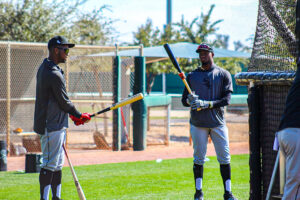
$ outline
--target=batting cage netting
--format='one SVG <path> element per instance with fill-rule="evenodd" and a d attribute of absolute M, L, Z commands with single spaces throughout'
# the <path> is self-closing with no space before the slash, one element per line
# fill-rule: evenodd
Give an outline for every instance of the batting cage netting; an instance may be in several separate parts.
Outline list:
<path fill-rule="evenodd" d="M 277 152 L 273 150 L 273 145 L 275 134 L 278 129 L 280 119 L 285 107 L 285 100 L 289 89 L 295 76 L 297 48 L 295 33 L 296 0 L 260 0 L 259 5 L 255 38 L 250 63 L 248 68 L 248 72 L 239 73 L 235 76 L 237 84 L 249 86 L 248 100 L 249 112 L 250 162 L 250 199 L 254 200 L 266 198 L 276 158 Z M 280 173 L 284 173 L 279 169 L 276 174 L 274 185 L 272 188 L 272 196 L 282 194 L 282 183 L 279 178 Z"/>

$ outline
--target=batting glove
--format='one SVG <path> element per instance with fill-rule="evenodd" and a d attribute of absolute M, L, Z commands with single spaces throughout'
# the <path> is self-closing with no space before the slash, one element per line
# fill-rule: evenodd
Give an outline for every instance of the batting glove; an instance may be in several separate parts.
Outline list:
<path fill-rule="evenodd" d="M 186 102 L 190 105 L 192 105 L 194 101 L 195 103 L 196 99 L 197 101 L 199 96 L 197 95 L 193 92 L 193 93 L 187 95 L 187 98 L 188 102 Z"/>
<path fill-rule="evenodd" d="M 76 126 L 78 126 L 84 124 L 84 123 L 81 119 L 76 117 L 72 115 L 69 115 L 69 116 L 72 120 Z"/>
<path fill-rule="evenodd" d="M 80 118 L 76 118 L 75 116 L 71 115 L 70 116 L 70 117 L 76 126 L 82 125 L 89 122 L 91 118 L 89 113 L 82 113 Z"/>
<path fill-rule="evenodd" d="M 88 113 L 82 113 L 81 118 L 80 116 L 80 120 L 84 123 L 88 123 L 91 119 L 91 115 Z"/>
<path fill-rule="evenodd" d="M 213 107 L 213 103 L 210 101 L 201 100 L 197 99 L 199 100 L 194 101 L 191 106 L 192 110 L 200 110 L 204 109 L 211 108 Z"/>
<path fill-rule="evenodd" d="M 79 121 L 81 119 L 74 117 L 76 116 L 74 116 L 70 114 L 69 116 L 71 119 L 71 120 L 75 122 L 75 121 Z"/>

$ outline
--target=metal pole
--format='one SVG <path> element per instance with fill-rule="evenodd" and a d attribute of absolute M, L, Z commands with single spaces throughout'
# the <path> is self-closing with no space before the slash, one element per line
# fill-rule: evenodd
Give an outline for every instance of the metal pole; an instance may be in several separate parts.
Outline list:
<path fill-rule="evenodd" d="M 6 104 L 7 110 L 7 133 L 6 137 L 7 147 L 7 156 L 11 155 L 10 154 L 10 120 L 10 108 L 11 106 L 10 99 L 11 93 L 10 95 L 11 83 L 11 64 L 10 60 L 11 54 L 11 49 L 10 42 L 8 42 L 7 55 L 7 106 Z"/>
<path fill-rule="evenodd" d="M 166 20 L 168 26 L 169 25 L 172 23 L 172 0 L 167 0 L 167 22 Z"/>
<path fill-rule="evenodd" d="M 280 194 L 283 194 L 284 190 L 285 181 L 286 177 L 285 168 L 286 167 L 285 164 L 285 158 L 282 151 L 280 151 L 279 162 L 279 171 L 280 175 L 279 173 L 280 185 Z"/>
<path fill-rule="evenodd" d="M 139 48 L 140 52 L 139 51 L 141 57 L 142 55 L 143 57 L 143 44 L 141 44 L 140 46 L 140 50 Z"/>
<path fill-rule="evenodd" d="M 165 73 L 162 73 L 162 91 L 165 96 L 166 94 L 166 77 Z"/>
<path fill-rule="evenodd" d="M 167 117 L 166 132 L 166 145 L 169 146 L 170 136 L 170 116 L 171 104 L 168 104 L 167 107 Z"/>
<path fill-rule="evenodd" d="M 275 164 L 271 178 L 270 183 L 268 188 L 267 197 L 266 195 L 266 200 L 270 200 L 270 198 L 273 186 L 274 183 L 277 170 L 279 163 L 280 151 L 279 149 L 277 155 L 276 159 Z"/>
<path fill-rule="evenodd" d="M 69 59 L 68 61 L 67 59 L 65 72 L 66 76 L 65 74 L 66 86 L 66 90 L 68 93 L 69 89 Z M 68 148 L 68 129 L 66 129 L 66 137 L 65 146 L 67 150 Z"/>
<path fill-rule="evenodd" d="M 113 70 L 113 99 L 115 103 L 119 102 L 121 98 L 121 58 L 118 56 L 116 56 L 114 61 Z M 121 114 L 120 109 L 117 109 L 113 111 L 113 128 L 112 143 L 112 147 L 113 151 L 120 151 L 121 149 Z"/>

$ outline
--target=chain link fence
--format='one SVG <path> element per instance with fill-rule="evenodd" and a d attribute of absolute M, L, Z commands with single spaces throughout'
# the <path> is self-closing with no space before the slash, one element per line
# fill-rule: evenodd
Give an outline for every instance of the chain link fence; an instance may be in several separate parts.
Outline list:
<path fill-rule="evenodd" d="M 6 141 L 9 152 L 11 156 L 18 155 L 23 155 L 27 152 L 41 152 L 39 136 L 33 132 L 34 107 L 35 99 L 36 75 L 38 68 L 42 62 L 48 55 L 47 45 L 42 43 L 0 42 L 0 85 L 1 89 L 0 98 L 0 113 L 3 117 L 0 121 L 0 140 Z M 113 69 L 114 61 L 117 50 L 123 50 L 141 47 L 114 47 L 92 46 L 76 45 L 76 47 L 71 49 L 67 63 L 58 65 L 63 69 L 65 75 L 67 90 L 71 100 L 80 112 L 94 113 L 103 109 L 109 106 L 113 103 Z M 95 117 L 88 123 L 83 126 L 75 126 L 71 120 L 69 122 L 69 127 L 67 131 L 67 147 L 74 149 L 111 149 L 112 144 L 113 120 L 113 112 L 107 112 L 103 114 Z M 153 116 L 148 115 L 148 120 L 147 141 L 149 145 L 154 144 L 168 144 L 168 109 L 164 107 L 159 107 L 149 111 Z M 126 98 L 132 95 L 134 81 L 134 57 L 121 57 L 121 100 Z M 132 117 L 131 106 L 127 105 L 121 109 L 122 119 L 122 130 L 121 137 L 123 149 L 127 149 L 132 146 Z M 99 145 L 99 137 L 101 141 Z"/>
<path fill-rule="evenodd" d="M 6 141 L 10 155 L 22 155 L 28 152 L 41 152 L 40 145 L 39 136 L 33 132 L 34 106 L 35 98 L 36 76 L 37 70 L 43 59 L 48 56 L 47 44 L 37 43 L 0 42 L 0 79 L 1 83 L 0 106 L 0 113 L 3 117 L 0 121 L 0 140 Z M 60 64 L 60 67 L 64 70 L 69 97 L 79 111 L 93 113 L 103 109 L 109 106 L 113 103 L 112 81 L 113 77 L 112 73 L 113 61 L 117 47 L 88 46 L 78 45 L 70 51 L 69 58 L 67 64 Z M 108 112 L 100 116 L 93 118 L 92 121 L 84 126 L 75 126 L 70 120 L 67 138 L 67 144 L 69 148 L 93 149 L 97 147 L 93 133 L 97 132 L 104 136 L 104 139 L 110 147 L 112 140 L 112 112 Z M 128 73 L 126 62 L 133 63 L 132 58 L 127 58 L 122 66 L 124 70 L 124 74 Z M 123 107 L 124 113 L 130 113 L 130 106 Z M 130 92 L 130 88 L 122 94 L 122 98 L 128 96 Z M 127 78 L 123 81 L 130 85 L 129 77 L 131 73 L 123 78 Z M 140 47 L 118 47 L 119 49 L 134 48 Z M 128 122 L 130 127 L 130 118 L 127 117 Z"/>

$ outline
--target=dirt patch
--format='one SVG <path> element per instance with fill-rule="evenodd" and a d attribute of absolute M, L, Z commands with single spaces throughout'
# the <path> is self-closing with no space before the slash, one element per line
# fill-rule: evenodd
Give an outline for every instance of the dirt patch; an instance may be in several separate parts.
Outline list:
<path fill-rule="evenodd" d="M 147 148 L 143 151 L 133 151 L 132 149 L 124 151 L 100 150 L 96 150 L 96 145 L 94 142 L 92 130 L 84 131 L 72 131 L 68 136 L 68 149 L 73 165 L 83 165 L 109 163 L 137 161 L 163 159 L 186 158 L 192 157 L 193 153 L 192 147 L 189 143 L 189 111 L 171 111 L 170 137 L 169 144 L 165 145 L 166 127 L 159 124 L 151 127 L 147 134 Z M 249 153 L 248 114 L 239 115 L 239 114 L 226 113 L 227 125 L 229 130 L 230 148 L 231 154 L 244 154 Z M 25 169 L 25 156 L 20 156 L 18 157 L 8 157 L 8 171 L 21 170 Z M 207 155 L 212 156 L 216 154 L 212 143 L 208 144 Z M 160 115 L 159 111 L 151 111 L 151 116 Z M 111 135 L 107 135 L 106 139 L 110 144 L 112 140 Z M 132 135 L 130 135 L 131 143 L 132 145 Z M 66 162 L 64 166 L 68 166 Z"/>

